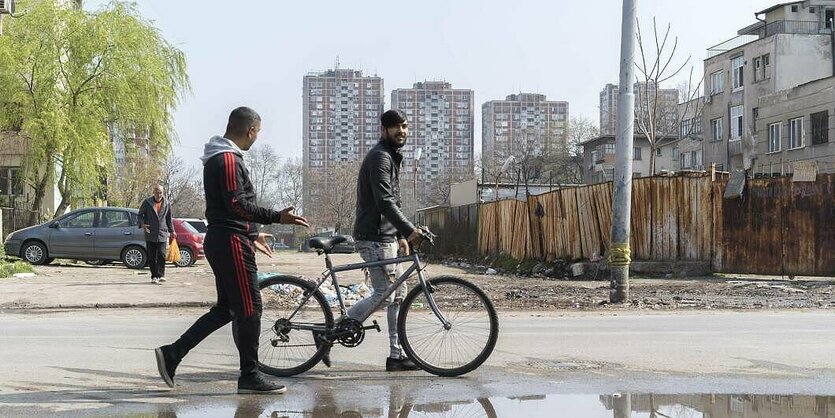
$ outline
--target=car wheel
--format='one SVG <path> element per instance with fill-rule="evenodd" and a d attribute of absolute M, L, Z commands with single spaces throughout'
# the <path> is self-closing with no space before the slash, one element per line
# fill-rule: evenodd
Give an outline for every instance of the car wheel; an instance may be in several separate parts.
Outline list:
<path fill-rule="evenodd" d="M 179 247 L 180 256 L 180 260 L 175 263 L 178 267 L 188 267 L 194 264 L 196 260 L 195 259 L 192 252 L 189 248 L 185 247 Z"/>
<path fill-rule="evenodd" d="M 21 258 L 22 258 L 29 263 L 35 265 L 41 265 L 46 263 L 48 259 L 47 249 L 44 244 L 38 241 L 32 241 L 25 243 L 21 250 Z"/>
<path fill-rule="evenodd" d="M 121 259 L 125 266 L 132 269 L 140 269 L 144 267 L 147 262 L 147 254 L 145 249 L 139 246 L 128 246 L 123 252 Z"/>

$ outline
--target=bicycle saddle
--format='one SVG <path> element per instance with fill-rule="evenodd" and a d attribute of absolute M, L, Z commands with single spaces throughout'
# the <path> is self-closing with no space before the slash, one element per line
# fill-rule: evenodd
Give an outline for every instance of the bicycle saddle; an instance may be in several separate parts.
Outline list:
<path fill-rule="evenodd" d="M 334 236 L 329 238 L 319 237 L 314 237 L 309 240 L 309 247 L 322 250 L 327 253 L 330 253 L 335 245 L 339 244 L 346 241 L 346 237 L 342 236 Z"/>

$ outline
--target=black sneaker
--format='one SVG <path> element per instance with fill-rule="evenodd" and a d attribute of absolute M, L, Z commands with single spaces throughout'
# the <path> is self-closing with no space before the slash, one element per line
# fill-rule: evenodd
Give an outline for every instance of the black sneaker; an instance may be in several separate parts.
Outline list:
<path fill-rule="evenodd" d="M 271 381 L 264 373 L 258 371 L 254 373 L 246 376 L 241 376 L 238 380 L 238 385 L 237 394 L 280 394 L 286 392 L 286 386 Z"/>
<path fill-rule="evenodd" d="M 328 342 L 325 337 L 321 333 L 317 332 L 313 332 L 313 336 L 317 349 L 320 349 L 322 345 L 326 346 L 323 356 L 321 360 L 323 364 L 330 368 L 331 367 L 330 350 L 331 352 L 332 343 Z"/>
<path fill-rule="evenodd" d="M 170 345 L 155 348 L 155 353 L 158 370 L 160 375 L 168 386 L 174 388 L 174 378 L 176 369 L 181 360 L 173 354 L 173 347 Z"/>
<path fill-rule="evenodd" d="M 409 359 L 404 357 L 399 359 L 388 357 L 386 361 L 386 372 L 399 371 L 407 371 L 420 370 L 420 368 Z"/>

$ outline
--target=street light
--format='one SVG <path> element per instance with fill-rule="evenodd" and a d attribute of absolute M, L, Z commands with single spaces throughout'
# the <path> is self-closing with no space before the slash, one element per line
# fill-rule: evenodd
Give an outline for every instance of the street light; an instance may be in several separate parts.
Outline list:
<path fill-rule="evenodd" d="M 420 160 L 422 156 L 422 147 L 415 148 L 414 158 L 413 189 L 413 197 L 415 201 L 415 205 L 418 206 L 417 197 L 417 179 L 418 167 Z"/>

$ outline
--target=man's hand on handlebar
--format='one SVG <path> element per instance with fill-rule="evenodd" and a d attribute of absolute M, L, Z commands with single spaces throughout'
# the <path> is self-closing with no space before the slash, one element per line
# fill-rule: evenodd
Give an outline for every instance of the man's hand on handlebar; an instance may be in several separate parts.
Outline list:
<path fill-rule="evenodd" d="M 420 246 L 424 241 L 429 241 L 430 245 L 434 243 L 434 238 L 437 236 L 431 232 L 426 226 L 420 226 L 415 229 L 407 239 L 412 246 L 416 248 Z"/>

